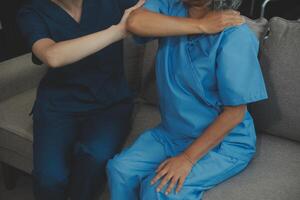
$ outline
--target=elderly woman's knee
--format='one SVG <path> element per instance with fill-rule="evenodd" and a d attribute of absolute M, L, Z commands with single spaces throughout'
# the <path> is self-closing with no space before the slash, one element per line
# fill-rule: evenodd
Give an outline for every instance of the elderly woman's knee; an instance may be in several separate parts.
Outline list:
<path fill-rule="evenodd" d="M 114 159 L 109 160 L 106 166 L 106 170 L 109 177 L 115 179 L 120 179 L 124 180 L 129 179 L 132 175 L 132 170 L 129 165 L 127 161 L 124 159 L 122 159 L 120 155 L 118 155 L 113 158 Z"/>

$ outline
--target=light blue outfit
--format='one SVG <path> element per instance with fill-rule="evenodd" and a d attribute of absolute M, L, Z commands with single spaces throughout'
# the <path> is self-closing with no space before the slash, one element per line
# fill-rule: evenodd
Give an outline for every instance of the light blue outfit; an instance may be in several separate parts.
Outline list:
<path fill-rule="evenodd" d="M 246 24 L 241 26 L 230 28 L 218 34 L 160 38 L 160 45 L 157 56 L 156 65 L 156 72 L 162 121 L 158 126 L 143 133 L 133 145 L 110 161 L 107 167 L 112 200 L 198 200 L 202 198 L 204 192 L 240 172 L 248 165 L 256 150 L 256 134 L 252 118 L 248 112 L 245 115 L 244 120 L 227 135 L 222 142 L 208 153 L 196 163 L 184 184 L 182 191 L 178 195 L 173 191 L 167 197 L 164 193 L 166 187 L 159 194 L 155 190 L 157 185 L 151 186 L 150 181 L 155 175 L 155 171 L 161 162 L 170 157 L 180 154 L 211 125 L 222 111 L 222 107 L 246 104 L 268 98 L 259 63 L 257 58 L 259 46 L 258 40 Z M 187 17 L 187 9 L 180 0 L 148 0 L 144 7 L 149 10 L 171 16 Z M 137 38 L 145 42 L 148 38 Z"/>

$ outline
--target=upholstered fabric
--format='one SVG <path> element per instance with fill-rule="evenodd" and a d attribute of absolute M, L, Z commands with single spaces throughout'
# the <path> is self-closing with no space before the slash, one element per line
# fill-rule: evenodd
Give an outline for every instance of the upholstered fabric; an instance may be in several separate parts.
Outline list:
<path fill-rule="evenodd" d="M 32 142 L 33 138 L 32 137 L 32 120 L 29 114 L 31 110 L 35 96 L 36 91 L 33 89 L 17 95 L 2 102 L 1 101 L 0 108 L 0 138 L 1 138 L 0 142 L 1 146 L 5 146 L 6 148 L 16 150 L 14 151 L 19 152 L 24 155 L 30 157 L 31 153 L 31 149 L 24 148 L 23 146 L 17 143 L 17 141 L 8 141 L 12 137 L 17 138 L 21 138 L 27 141 Z"/>
<path fill-rule="evenodd" d="M 254 31 L 256 35 L 259 39 L 261 41 L 262 41 L 267 32 L 267 26 L 268 22 L 265 18 L 261 18 L 254 20 L 251 19 L 247 17 L 246 18 L 245 16 L 246 22 L 250 28 Z"/>
<path fill-rule="evenodd" d="M 160 121 L 161 120 L 159 110 L 157 107 L 149 105 L 143 104 L 139 105 L 138 105 L 134 120 L 133 119 L 132 129 L 129 137 L 126 142 L 125 146 L 127 146 L 133 143 L 137 137 L 145 131 L 146 130 L 155 127 Z"/>
<path fill-rule="evenodd" d="M 300 143 L 264 134 L 259 134 L 257 145 L 257 153 L 254 159 L 244 171 L 235 177 L 221 184 L 214 189 L 211 190 L 206 193 L 204 200 L 299 200 L 300 196 L 300 177 L 299 173 L 300 167 Z"/>
<path fill-rule="evenodd" d="M 141 58 L 143 54 L 144 49 L 144 45 L 136 45 L 132 38 L 133 37 L 130 37 L 124 40 L 124 62 L 125 74 L 127 78 L 130 87 L 134 92 L 139 93 L 141 80 L 141 69 L 142 71 L 141 64 Z"/>
<path fill-rule="evenodd" d="M 34 87 L 36 87 L 40 80 L 47 70 L 45 66 L 38 66 L 33 64 L 31 60 L 31 54 L 27 54 L 1 63 L 0 64 L 0 101 L 15 95 L 23 92 Z"/>
<path fill-rule="evenodd" d="M 300 23 L 295 21 L 288 21 L 277 17 L 272 19 L 269 24 L 270 28 L 270 33 L 268 39 L 265 40 L 262 46 L 261 55 L 261 63 L 268 90 L 269 98 L 267 101 L 257 103 L 251 108 L 256 124 L 257 129 L 271 134 L 288 138 L 300 141 L 300 114 L 299 110 L 300 106 L 300 67 L 299 63 L 300 47 Z"/>
<path fill-rule="evenodd" d="M 32 170 L 32 158 L 29 158 L 22 155 L 18 152 L 14 151 L 10 149 L 4 148 L 1 145 L 0 147 L 0 158 L 1 162 L 3 162 L 13 167 L 29 174 L 31 174 Z M 32 142 L 23 141 L 21 144 L 27 148 L 27 146 L 30 147 L 32 146 Z M 18 144 L 17 142 L 16 144 Z"/>
<path fill-rule="evenodd" d="M 14 166 L 27 172 L 31 172 L 32 166 L 32 140 L 33 142 L 32 133 L 32 120 L 29 114 L 34 101 L 36 91 L 37 90 L 33 89 L 19 94 L 4 101 L 0 103 L 0 158 L 4 161 Z"/>
<path fill-rule="evenodd" d="M 142 68 L 142 77 L 141 88 L 142 92 L 141 93 L 141 97 L 148 103 L 154 105 L 158 105 L 158 98 L 156 85 L 155 64 L 155 60 L 156 54 L 158 47 L 158 42 L 159 41 L 156 40 L 152 41 L 147 44 L 146 45 L 143 57 Z"/>
<path fill-rule="evenodd" d="M 158 41 L 152 41 L 146 45 L 144 53 L 144 60 L 142 64 L 142 87 L 141 85 L 142 91 L 142 97 L 147 103 L 155 105 L 159 105 L 158 100 L 156 84 L 155 69 L 155 60 L 156 52 L 158 48 Z M 267 20 L 263 18 L 262 19 L 252 20 L 246 17 L 245 16 L 246 22 L 249 26 L 254 32 L 260 40 L 263 40 L 267 30 Z"/>

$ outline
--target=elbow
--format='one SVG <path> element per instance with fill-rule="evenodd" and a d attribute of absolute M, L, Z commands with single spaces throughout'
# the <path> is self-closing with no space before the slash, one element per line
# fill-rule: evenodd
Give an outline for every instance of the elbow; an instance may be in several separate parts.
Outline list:
<path fill-rule="evenodd" d="M 230 121 L 237 125 L 238 124 L 239 124 L 244 120 L 247 109 L 247 106 L 245 105 L 241 105 L 239 106 L 231 107 L 227 107 L 224 109 L 226 113 L 226 111 L 227 111 L 230 117 Z"/>
<path fill-rule="evenodd" d="M 45 63 L 48 67 L 52 68 L 56 68 L 61 67 L 61 63 L 60 63 L 57 55 L 53 52 L 51 51 L 53 50 L 47 50 L 44 55 L 44 60 L 43 58 L 44 65 Z"/>
<path fill-rule="evenodd" d="M 238 106 L 235 112 L 234 118 L 235 118 L 237 124 L 239 124 L 244 120 L 247 108 L 247 106 L 245 105 L 240 105 L 242 106 Z"/>
<path fill-rule="evenodd" d="M 127 30 L 132 33 L 139 35 L 141 34 L 140 29 L 141 25 L 140 20 L 141 22 L 141 18 L 140 15 L 142 11 L 139 9 L 132 11 L 128 19 L 127 18 L 126 26 Z"/>

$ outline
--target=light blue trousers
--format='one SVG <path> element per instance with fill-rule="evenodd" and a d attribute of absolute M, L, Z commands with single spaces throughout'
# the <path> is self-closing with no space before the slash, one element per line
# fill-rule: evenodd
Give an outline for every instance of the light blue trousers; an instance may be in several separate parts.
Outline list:
<path fill-rule="evenodd" d="M 155 171 L 160 164 L 169 157 L 174 156 L 174 152 L 158 139 L 153 129 L 142 134 L 132 146 L 110 160 L 107 166 L 107 171 L 111 196 L 111 200 L 198 200 L 202 199 L 204 191 L 209 189 L 242 171 L 247 166 L 248 162 L 240 160 L 236 158 L 218 153 L 219 151 L 214 149 L 196 163 L 186 180 L 182 189 L 178 194 L 175 194 L 175 189 L 168 195 L 164 194 L 166 187 L 160 192 L 156 192 L 155 190 L 159 183 L 153 186 L 150 185 L 150 181 L 155 175 Z M 221 144 L 219 148 L 223 148 Z"/>

